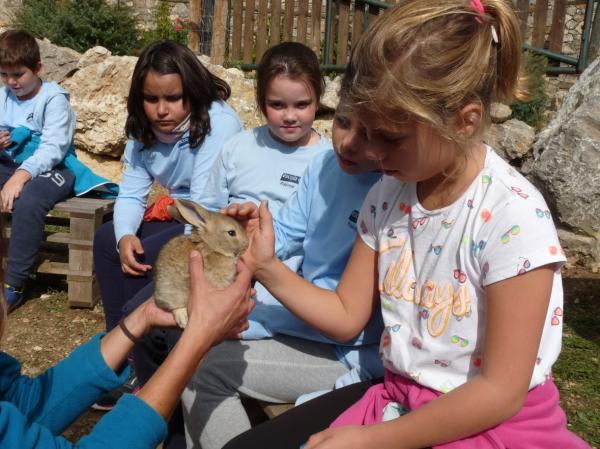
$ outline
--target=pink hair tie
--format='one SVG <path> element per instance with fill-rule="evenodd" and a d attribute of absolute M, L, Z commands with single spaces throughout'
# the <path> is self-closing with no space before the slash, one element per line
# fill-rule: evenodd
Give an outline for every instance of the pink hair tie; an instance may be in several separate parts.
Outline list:
<path fill-rule="evenodd" d="M 483 5 L 480 0 L 471 0 L 471 7 L 480 15 L 486 14 L 485 13 L 485 9 Z M 478 23 L 483 24 L 483 22 L 481 18 L 480 17 L 476 17 L 475 19 Z"/>
<path fill-rule="evenodd" d="M 482 0 L 471 0 L 470 4 L 474 11 L 478 13 L 478 16 L 475 17 L 475 19 L 479 24 L 483 24 L 483 21 L 479 15 L 485 15 L 485 9 L 481 1 Z M 491 24 L 491 30 L 493 42 L 497 45 L 499 41 L 498 36 L 495 28 L 493 24 Z"/>

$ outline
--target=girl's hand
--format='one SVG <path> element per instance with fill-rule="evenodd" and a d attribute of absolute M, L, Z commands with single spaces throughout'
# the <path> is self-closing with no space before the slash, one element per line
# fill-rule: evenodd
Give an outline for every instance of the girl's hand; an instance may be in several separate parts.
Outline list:
<path fill-rule="evenodd" d="M 136 235 L 125 235 L 118 243 L 121 266 L 123 273 L 135 276 L 141 276 L 152 269 L 151 265 L 139 263 L 136 258 L 136 255 L 141 255 L 145 253 L 140 240 Z"/>
<path fill-rule="evenodd" d="M 318 433 L 311 436 L 301 449 L 368 449 L 372 447 L 368 437 L 367 426 L 344 426 L 346 427 L 331 428 Z"/>
<path fill-rule="evenodd" d="M 24 186 L 32 178 L 28 171 L 17 169 L 4 185 L 0 193 L 2 204 L 2 211 L 7 212 L 12 211 L 15 200 L 19 198 L 21 192 Z"/>
<path fill-rule="evenodd" d="M 249 218 L 246 227 L 249 239 L 249 247 L 242 259 L 252 272 L 262 269 L 275 259 L 275 239 L 272 218 L 266 201 L 262 201 L 258 209 L 258 213 L 253 213 L 252 218 Z"/>
<path fill-rule="evenodd" d="M 0 149 L 5 149 L 9 147 L 12 143 L 11 135 L 9 131 L 0 131 Z"/>
<path fill-rule="evenodd" d="M 231 216 L 244 225 L 248 224 L 249 220 L 258 218 L 258 208 L 255 203 L 249 202 L 244 203 L 240 203 L 232 204 L 225 208 L 221 209 L 221 213 Z"/>
<path fill-rule="evenodd" d="M 184 332 L 193 332 L 198 331 L 209 335 L 209 340 L 213 346 L 229 336 L 238 334 L 248 328 L 247 317 L 254 306 L 254 302 L 251 298 L 252 290 L 250 286 L 251 272 L 242 261 L 238 262 L 238 272 L 234 284 L 224 289 L 216 289 L 207 282 L 204 276 L 202 256 L 194 250 L 190 257 L 191 295 L 188 304 L 189 321 Z"/>

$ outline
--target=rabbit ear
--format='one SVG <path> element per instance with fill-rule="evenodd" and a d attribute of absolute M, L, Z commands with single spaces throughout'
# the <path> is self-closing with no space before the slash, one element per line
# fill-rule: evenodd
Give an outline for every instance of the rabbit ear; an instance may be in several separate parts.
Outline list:
<path fill-rule="evenodd" d="M 177 208 L 173 205 L 169 205 L 168 207 L 167 205 L 167 210 L 168 214 L 176 220 L 180 222 L 185 222 L 184 218 L 182 217 Z"/>
<path fill-rule="evenodd" d="M 210 213 L 200 206 L 193 202 L 188 200 L 178 199 L 175 203 L 174 207 L 177 211 L 177 213 L 172 215 L 179 221 L 185 222 L 197 227 L 204 227 L 206 224 L 206 220 L 205 216 Z M 168 210 L 171 214 L 171 205 Z"/>

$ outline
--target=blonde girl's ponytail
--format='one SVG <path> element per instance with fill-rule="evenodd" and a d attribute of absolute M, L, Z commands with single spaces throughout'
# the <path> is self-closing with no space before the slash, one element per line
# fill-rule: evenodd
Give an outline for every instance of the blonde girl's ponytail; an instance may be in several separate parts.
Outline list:
<path fill-rule="evenodd" d="M 529 93 L 527 88 L 528 80 L 521 72 L 522 37 L 520 29 L 520 25 L 512 4 L 504 0 L 482 0 L 486 15 L 491 18 L 490 26 L 494 26 L 498 39 L 496 44 L 497 50 L 496 81 L 495 94 L 496 100 L 509 103 L 514 99 L 525 101 L 529 99 Z"/>

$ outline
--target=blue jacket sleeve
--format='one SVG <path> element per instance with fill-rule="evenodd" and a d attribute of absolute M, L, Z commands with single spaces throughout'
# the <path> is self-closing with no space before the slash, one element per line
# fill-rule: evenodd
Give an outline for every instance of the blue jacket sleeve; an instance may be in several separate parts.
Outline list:
<path fill-rule="evenodd" d="M 48 102 L 45 107 L 43 128 L 41 134 L 40 144 L 34 154 L 23 162 L 19 168 L 25 170 L 30 173 L 33 178 L 52 169 L 63 160 L 69 149 L 72 143 L 75 129 L 76 119 L 73 111 L 66 95 L 59 94 L 52 97 Z"/>
<path fill-rule="evenodd" d="M 218 163 L 218 159 L 225 142 L 231 137 L 240 132 L 242 128 L 239 119 L 234 115 L 227 113 L 222 113 L 211 119 L 211 131 L 197 152 L 194 159 L 194 168 L 190 188 L 190 195 L 192 200 L 204 205 L 203 200 L 208 181 L 212 174 L 213 167 Z"/>
<path fill-rule="evenodd" d="M 19 409 L 30 421 L 34 421 L 48 428 L 55 433 L 59 433 L 70 424 L 86 409 L 104 393 L 122 384 L 127 377 L 128 372 L 123 372 L 117 375 L 106 364 L 100 352 L 100 334 L 89 342 L 81 346 L 55 366 L 38 376 L 31 378 L 20 373 L 21 366 L 15 359 L 4 353 L 0 354 L 0 399 L 9 402 Z"/>
<path fill-rule="evenodd" d="M 130 139 L 127 143 L 124 153 L 124 164 L 122 180 L 119 186 L 119 193 L 115 204 L 114 217 L 114 225 L 117 244 L 124 235 L 135 235 L 141 223 L 145 209 L 148 196 L 152 186 L 153 178 L 147 170 L 142 160 L 139 148 L 134 141 Z"/>
<path fill-rule="evenodd" d="M 20 374 L 20 364 L 13 358 L 4 353 L 0 354 L 0 447 L 25 449 L 68 448 L 137 448 L 154 449 L 166 434 L 166 425 L 163 419 L 151 408 L 138 398 L 128 395 L 122 398 L 113 411 L 104 416 L 88 436 L 83 438 L 75 445 L 58 435 L 98 398 L 104 393 L 122 384 L 129 374 L 129 368 L 117 375 L 105 363 L 100 351 L 100 334 L 89 342 L 79 347 L 68 357 L 39 376 L 31 378 Z"/>
<path fill-rule="evenodd" d="M 165 422 L 155 411 L 138 398 L 127 394 L 120 400 L 115 408 L 101 419 L 89 434 L 83 437 L 75 444 L 56 434 L 46 427 L 40 424 L 28 421 L 25 415 L 11 403 L 5 402 L 0 402 L 0 447 L 10 449 L 123 449 L 155 449 L 166 436 L 167 431 Z"/>
<path fill-rule="evenodd" d="M 296 191 L 279 210 L 275 215 L 273 220 L 275 235 L 275 249 L 276 255 L 280 260 L 285 260 L 297 253 L 302 249 L 303 242 L 307 232 L 310 211 L 311 201 L 313 193 L 311 188 L 314 181 L 311 175 L 313 163 L 307 168 Z"/>

